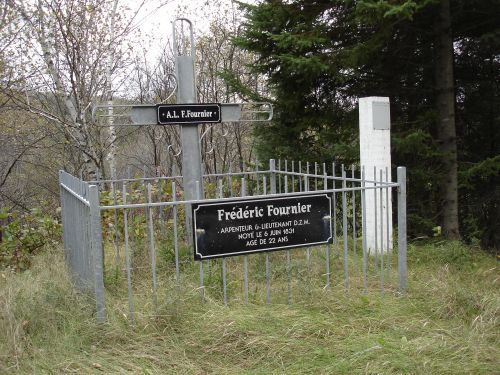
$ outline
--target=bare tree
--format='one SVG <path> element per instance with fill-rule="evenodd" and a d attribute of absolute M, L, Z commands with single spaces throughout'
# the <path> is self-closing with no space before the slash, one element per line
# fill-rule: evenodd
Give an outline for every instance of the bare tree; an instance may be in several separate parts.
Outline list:
<path fill-rule="evenodd" d="M 125 69 L 129 52 L 124 42 L 133 30 L 133 15 L 126 19 L 116 0 L 39 0 L 34 4 L 18 3 L 11 0 L 10 5 L 20 15 L 19 20 L 23 25 L 22 41 L 26 46 L 21 55 L 16 55 L 12 62 L 13 66 L 24 58 L 27 94 L 24 100 L 17 99 L 17 105 L 50 120 L 51 124 L 62 132 L 73 148 L 72 152 L 79 153 L 83 160 L 82 168 L 85 175 L 92 179 L 105 174 L 105 159 L 116 140 L 116 136 L 112 130 L 111 135 L 107 134 L 91 119 L 90 110 L 94 103 L 107 100 L 111 90 L 111 76 Z M 113 32 L 109 33 L 111 27 Z"/>
<path fill-rule="evenodd" d="M 118 0 L 114 0 L 109 17 L 109 34 L 108 55 L 108 59 L 106 73 L 106 88 L 108 99 L 108 103 L 109 107 L 108 112 L 109 147 L 109 151 L 107 157 L 109 164 L 110 174 L 112 179 L 116 179 L 117 176 L 116 171 L 116 130 L 114 124 L 113 98 L 112 83 L 112 76 L 115 51 L 114 45 L 115 33 L 115 22 L 118 4 Z"/>
<path fill-rule="evenodd" d="M 211 24 L 209 32 L 199 38 L 197 45 L 198 96 L 200 101 L 207 102 L 241 102 L 246 100 L 232 92 L 222 73 L 231 72 L 237 76 L 246 86 L 253 86 L 260 78 L 249 73 L 247 67 L 255 57 L 249 53 L 236 48 L 230 39 L 237 36 L 239 28 L 235 19 L 233 23 L 234 10 L 224 16 L 217 16 Z M 202 146 L 205 169 L 209 172 L 217 172 L 231 168 L 243 170 L 246 164 L 249 164 L 253 155 L 252 140 L 252 124 L 243 122 L 237 122 L 219 126 L 214 126 L 209 129 L 202 129 L 206 134 L 202 141 Z"/>
<path fill-rule="evenodd" d="M 178 170 L 180 161 L 176 152 L 179 135 L 177 127 L 165 127 L 151 126 L 139 130 L 135 139 L 128 139 L 129 144 L 134 142 L 134 147 L 130 147 L 124 151 L 122 158 L 131 160 L 130 164 L 137 166 L 147 166 L 151 175 L 171 174 L 174 170 Z M 152 63 L 148 60 L 146 51 L 142 49 L 135 57 L 131 77 L 135 95 L 135 101 L 143 104 L 172 103 L 175 98 L 176 81 L 173 76 L 174 67 L 172 47 L 168 44 Z"/>

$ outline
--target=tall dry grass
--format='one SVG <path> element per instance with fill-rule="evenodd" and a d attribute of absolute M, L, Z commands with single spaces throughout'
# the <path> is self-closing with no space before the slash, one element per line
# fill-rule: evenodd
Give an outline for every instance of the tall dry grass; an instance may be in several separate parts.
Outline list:
<path fill-rule="evenodd" d="M 136 304 L 145 308 L 136 315 L 134 324 L 129 321 L 121 290 L 110 290 L 107 297 L 108 321 L 104 324 L 95 323 L 93 300 L 73 290 L 59 248 L 38 256 L 32 270 L 18 274 L 0 273 L 0 373 L 167 373 L 220 374 L 249 373 L 336 374 L 341 373 L 400 374 L 491 374 L 499 371 L 500 339 L 498 321 L 500 308 L 498 264 L 495 258 L 456 243 L 445 243 L 409 247 L 409 290 L 407 296 L 399 297 L 389 289 L 382 297 L 378 288 L 371 288 L 366 295 L 354 287 L 346 294 L 340 278 L 330 291 L 319 288 L 294 288 L 294 304 L 276 303 L 267 306 L 258 299 L 246 306 L 237 298 L 224 307 L 219 294 L 207 292 L 207 301 L 201 305 L 196 290 L 196 266 L 192 270 L 192 294 L 187 293 L 185 298 L 175 299 L 167 295 L 159 295 L 159 307 L 154 311 L 149 298 L 150 284 L 147 276 L 135 283 Z M 266 281 L 254 279 L 254 283 Z"/>

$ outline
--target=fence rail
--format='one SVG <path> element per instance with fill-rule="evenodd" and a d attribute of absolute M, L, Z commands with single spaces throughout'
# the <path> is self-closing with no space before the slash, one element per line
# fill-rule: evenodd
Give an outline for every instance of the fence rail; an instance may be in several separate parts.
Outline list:
<path fill-rule="evenodd" d="M 306 278 L 311 285 L 316 283 L 326 290 L 340 284 L 347 289 L 360 287 L 364 292 L 376 285 L 382 293 L 390 289 L 404 293 L 406 286 L 406 170 L 402 167 L 397 168 L 397 182 L 388 181 L 388 170 L 373 174 L 380 177 L 366 181 L 364 168 L 346 170 L 344 165 L 308 163 L 269 160 L 268 168 L 261 168 L 257 162 L 254 170 L 205 175 L 196 200 L 183 200 L 182 176 L 145 177 L 136 179 L 102 180 L 85 182 L 62 171 L 59 176 L 66 259 L 79 288 L 92 289 L 95 294 L 98 320 L 105 320 L 104 283 L 122 298 L 131 321 L 146 303 L 136 290 L 145 279 L 150 280 L 149 299 L 153 313 L 158 307 L 159 295 L 190 293 L 194 291 L 202 298 L 221 298 L 226 304 L 233 299 L 239 299 L 246 303 L 264 298 L 266 304 L 274 300 L 292 303 L 294 290 Z M 319 193 L 329 194 L 332 198 L 332 243 L 313 248 L 299 249 L 194 262 L 190 236 L 185 214 L 192 204 L 273 196 L 287 197 Z M 397 198 L 397 252 L 392 252 L 392 193 L 395 189 Z M 262 295 L 252 289 L 252 283 L 259 283 L 264 290 Z M 392 274 L 392 267 L 397 269 L 397 283 Z M 359 283 L 355 282 L 353 275 L 361 276 Z M 393 254 L 397 254 L 397 267 L 394 259 Z M 270 293 L 274 285 L 278 291 Z"/>

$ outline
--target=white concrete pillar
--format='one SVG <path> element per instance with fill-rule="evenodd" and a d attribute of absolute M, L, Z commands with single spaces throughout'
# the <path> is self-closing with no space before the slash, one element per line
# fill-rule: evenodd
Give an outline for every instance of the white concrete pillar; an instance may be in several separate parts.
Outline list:
<path fill-rule="evenodd" d="M 391 181 L 390 125 L 390 103 L 388 97 L 366 97 L 359 99 L 360 158 L 361 166 L 365 168 L 365 177 L 367 181 L 380 181 L 380 171 L 382 171 L 382 181 Z M 384 188 L 381 201 L 380 190 L 367 190 L 365 195 L 366 205 L 366 227 L 365 231 L 368 251 L 373 255 L 375 250 L 386 252 L 392 250 L 392 195 L 389 190 L 388 202 Z M 367 183 L 366 186 L 373 186 L 373 183 Z M 375 198 L 375 191 L 378 193 Z"/>

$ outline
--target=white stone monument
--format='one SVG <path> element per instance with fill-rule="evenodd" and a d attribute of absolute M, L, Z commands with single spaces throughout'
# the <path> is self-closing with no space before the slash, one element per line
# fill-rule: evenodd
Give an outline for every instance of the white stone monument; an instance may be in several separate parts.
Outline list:
<path fill-rule="evenodd" d="M 380 182 L 382 172 L 382 181 L 391 181 L 390 122 L 390 103 L 388 97 L 367 97 L 359 99 L 360 156 L 360 162 L 365 171 L 365 180 Z M 366 209 L 366 226 L 365 231 L 367 247 L 370 254 L 391 251 L 393 246 L 392 235 L 393 231 L 392 224 L 392 195 L 390 189 L 387 200 L 386 189 L 382 189 L 382 198 L 379 190 L 367 190 L 365 195 Z M 366 186 L 374 186 L 373 182 L 367 182 Z"/>

